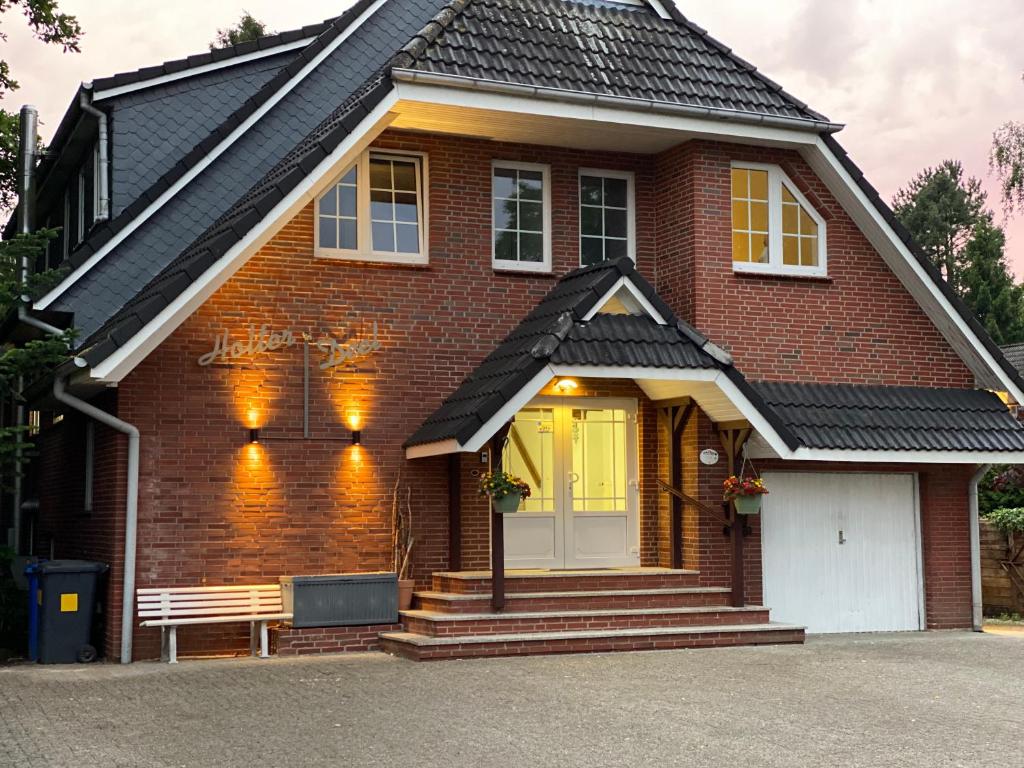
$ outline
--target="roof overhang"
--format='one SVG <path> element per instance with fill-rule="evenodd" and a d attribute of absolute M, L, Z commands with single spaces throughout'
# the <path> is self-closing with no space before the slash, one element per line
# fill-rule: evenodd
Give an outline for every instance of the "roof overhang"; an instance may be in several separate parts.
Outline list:
<path fill-rule="evenodd" d="M 474 453 L 482 450 L 496 433 L 555 379 L 562 378 L 633 380 L 653 402 L 667 402 L 690 397 L 714 423 L 748 422 L 755 433 L 749 447 L 749 457 L 757 459 L 779 459 L 798 462 L 823 462 L 873 464 L 1009 464 L 1024 463 L 1024 452 L 851 450 L 809 448 L 798 444 L 777 420 L 769 407 L 755 401 L 740 378 L 722 370 L 607 367 L 548 364 L 538 373 L 466 442 L 451 439 L 406 447 L 406 459 L 416 459 L 460 453 Z"/>

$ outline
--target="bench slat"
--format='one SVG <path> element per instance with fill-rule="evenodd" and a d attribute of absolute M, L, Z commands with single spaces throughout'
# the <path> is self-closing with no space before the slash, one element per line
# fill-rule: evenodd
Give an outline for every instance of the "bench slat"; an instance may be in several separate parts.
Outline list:
<path fill-rule="evenodd" d="M 187 619 L 148 620 L 140 623 L 141 626 L 146 627 L 175 626 L 196 624 L 241 622 L 252 621 L 285 620 L 291 619 L 294 614 L 286 613 L 260 615 Z"/>
<path fill-rule="evenodd" d="M 192 598 L 175 601 L 169 601 L 161 599 L 153 599 L 139 600 L 137 605 L 141 608 L 150 608 L 162 606 L 166 606 L 172 609 L 177 609 L 193 607 L 207 607 L 249 605 L 260 605 L 282 601 L 282 595 L 276 594 L 264 593 L 257 598 L 247 597 L 217 598 L 218 599 Z"/>
<path fill-rule="evenodd" d="M 205 587 L 154 588 L 141 588 L 137 590 L 137 596 L 150 595 L 193 593 L 198 594 L 224 592 L 240 592 L 280 590 L 280 584 L 263 584 L 259 585 L 236 585 Z"/>
<path fill-rule="evenodd" d="M 178 616 L 204 616 L 227 615 L 242 615 L 249 614 L 260 615 L 280 612 L 284 606 L 280 603 L 257 607 L 251 606 L 243 606 L 223 608 L 197 608 L 178 611 L 158 610 L 139 610 L 139 616 L 163 616 L 171 618 Z"/>

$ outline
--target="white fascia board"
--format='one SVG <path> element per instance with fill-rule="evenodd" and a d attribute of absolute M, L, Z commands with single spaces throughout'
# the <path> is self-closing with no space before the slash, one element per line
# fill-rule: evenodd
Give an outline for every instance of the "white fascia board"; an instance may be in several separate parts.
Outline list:
<path fill-rule="evenodd" d="M 457 440 L 453 439 L 413 446 L 406 449 L 406 459 L 413 459 L 426 458 L 457 453 L 466 451 Z"/>
<path fill-rule="evenodd" d="M 266 49 L 236 56 L 219 61 L 187 68 L 180 71 L 120 86 L 94 91 L 93 96 L 94 103 L 137 91 L 159 86 L 180 80 L 196 76 L 303 48 L 309 45 L 316 38 L 311 37 Z M 91 88 L 91 83 L 85 86 Z"/>
<path fill-rule="evenodd" d="M 263 220 L 230 249 L 217 263 L 192 284 L 128 341 L 91 370 L 91 378 L 108 383 L 120 381 L 175 330 L 287 223 L 304 207 L 316 198 L 336 176 L 385 129 L 396 116 L 390 112 L 397 98 L 392 90 L 381 102 L 340 145 L 307 176 L 289 195 L 278 203 Z"/>
<path fill-rule="evenodd" d="M 199 162 L 97 251 L 42 298 L 33 305 L 36 309 L 45 309 L 99 262 L 198 176 L 243 135 L 258 122 L 292 90 L 324 61 L 340 45 L 380 8 L 388 0 L 378 0 L 355 20 L 298 73 L 214 148 Z"/>
<path fill-rule="evenodd" d="M 478 430 L 474 436 L 464 444 L 463 451 L 474 452 L 481 450 L 496 432 L 509 421 L 539 393 L 542 388 L 554 378 L 551 367 L 547 366 L 539 371 L 527 384 Z"/>
<path fill-rule="evenodd" d="M 667 324 L 664 318 L 628 277 L 622 276 L 617 282 L 595 305 L 584 317 L 584 321 L 589 321 L 600 312 L 603 307 L 623 289 L 627 290 L 638 306 L 654 321 L 661 325 Z"/>
<path fill-rule="evenodd" d="M 402 80 L 396 77 L 395 84 L 401 100 L 413 102 L 559 118 L 601 122 L 616 126 L 625 125 L 671 130 L 692 135 L 736 141 L 757 141 L 769 144 L 793 147 L 813 146 L 818 137 L 817 132 L 749 124 L 710 118 L 702 118 L 656 111 L 642 108 L 643 102 L 638 102 L 635 109 L 605 106 L 597 102 L 581 103 L 574 101 L 558 101 L 558 91 L 553 91 L 544 98 L 525 85 L 521 96 L 494 92 L 472 87 L 455 87 Z"/>
<path fill-rule="evenodd" d="M 841 202 L 848 200 L 856 204 L 858 208 L 844 207 L 868 239 L 901 280 L 939 330 L 970 367 L 975 367 L 969 358 L 973 354 L 975 364 L 984 367 L 1018 403 L 1024 403 L 1024 391 L 1017 387 L 903 242 L 874 206 L 823 140 L 818 138 L 817 143 L 802 154 L 817 175 L 830 186 L 831 190 Z M 841 189 L 836 189 L 836 183 L 843 185 Z M 912 281 L 906 279 L 908 273 Z"/>
<path fill-rule="evenodd" d="M 784 458 L 796 461 L 808 461 L 857 463 L 918 464 L 959 464 L 968 465 L 991 464 L 1017 464 L 1024 463 L 1024 452 L 933 451 L 889 451 L 822 449 L 801 448 Z"/>

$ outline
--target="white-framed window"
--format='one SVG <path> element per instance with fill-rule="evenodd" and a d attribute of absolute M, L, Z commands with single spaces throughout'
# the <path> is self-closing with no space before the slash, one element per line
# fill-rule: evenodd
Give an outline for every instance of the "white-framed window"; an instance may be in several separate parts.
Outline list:
<path fill-rule="evenodd" d="M 409 264 L 428 264 L 427 223 L 427 156 L 423 153 L 386 150 L 367 150 L 318 197 L 316 204 L 315 252 L 318 257 Z"/>
<path fill-rule="evenodd" d="M 732 164 L 731 177 L 733 265 L 735 271 L 819 277 L 827 275 L 826 223 L 779 166 L 738 162 Z"/>
<path fill-rule="evenodd" d="M 630 172 L 589 169 L 579 169 L 580 241 L 580 265 L 586 266 L 627 256 L 635 261 L 635 207 L 634 174 Z"/>
<path fill-rule="evenodd" d="M 492 161 L 492 263 L 494 268 L 524 271 L 548 272 L 552 269 L 550 167 L 546 165 L 505 161 Z"/>

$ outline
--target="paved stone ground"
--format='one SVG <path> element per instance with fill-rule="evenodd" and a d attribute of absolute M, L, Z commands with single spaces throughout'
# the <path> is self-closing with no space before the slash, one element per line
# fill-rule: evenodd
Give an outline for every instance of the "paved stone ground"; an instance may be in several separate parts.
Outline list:
<path fill-rule="evenodd" d="M 175 667 L 155 663 L 66 668 L 22 666 L 0 668 L 0 765 L 24 767 L 315 766 L 511 767 L 604 766 L 967 766 L 1017 764 L 1024 725 L 1024 636 L 942 633 L 818 638 L 803 646 L 419 663 L 374 654 L 280 660 L 186 661 Z"/>

